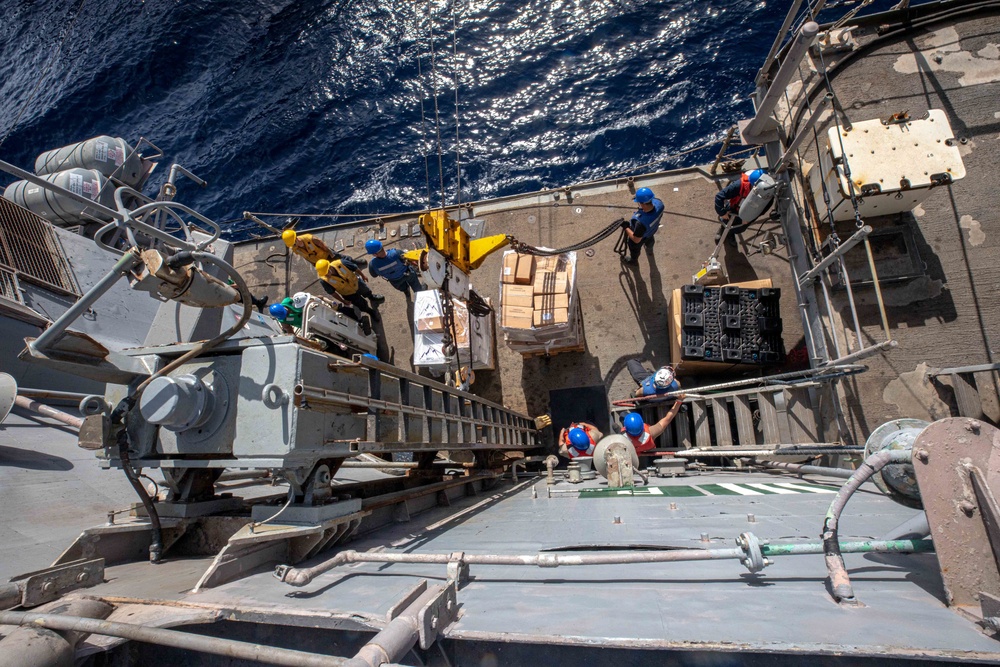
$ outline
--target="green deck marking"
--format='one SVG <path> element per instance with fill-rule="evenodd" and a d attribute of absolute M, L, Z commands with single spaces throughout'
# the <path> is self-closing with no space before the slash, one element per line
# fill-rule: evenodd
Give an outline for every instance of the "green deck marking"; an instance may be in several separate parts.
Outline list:
<path fill-rule="evenodd" d="M 740 495 L 735 491 L 728 489 L 716 484 L 699 484 L 698 487 L 713 495 L 724 496 L 733 496 Z"/>

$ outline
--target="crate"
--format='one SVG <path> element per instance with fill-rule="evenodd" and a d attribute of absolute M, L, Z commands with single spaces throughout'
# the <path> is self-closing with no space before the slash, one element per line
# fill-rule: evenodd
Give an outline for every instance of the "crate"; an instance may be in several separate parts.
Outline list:
<path fill-rule="evenodd" d="M 738 286 L 708 287 L 697 285 L 685 285 L 680 289 L 681 311 L 680 351 L 682 360 L 716 363 L 762 365 L 783 363 L 784 359 L 780 310 L 780 289 L 767 287 L 755 288 L 742 288 Z"/>

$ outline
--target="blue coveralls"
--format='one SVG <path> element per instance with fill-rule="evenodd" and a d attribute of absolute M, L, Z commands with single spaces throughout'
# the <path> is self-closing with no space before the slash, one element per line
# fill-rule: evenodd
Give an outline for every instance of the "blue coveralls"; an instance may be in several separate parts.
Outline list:
<path fill-rule="evenodd" d="M 659 227 L 664 209 L 664 203 L 655 197 L 651 202 L 653 210 L 648 213 L 640 209 L 633 214 L 630 224 L 630 228 L 633 234 L 640 237 L 639 242 L 634 242 L 631 238 L 627 238 L 627 245 L 630 252 L 630 262 L 637 262 L 640 248 L 645 245 L 654 243 L 653 237 Z"/>
<path fill-rule="evenodd" d="M 372 277 L 382 277 L 389 281 L 392 286 L 408 295 L 411 289 L 415 292 L 419 292 L 424 288 L 419 281 L 416 271 L 404 262 L 403 253 L 398 249 L 394 248 L 386 251 L 386 257 L 375 256 L 370 259 L 368 267 Z"/>

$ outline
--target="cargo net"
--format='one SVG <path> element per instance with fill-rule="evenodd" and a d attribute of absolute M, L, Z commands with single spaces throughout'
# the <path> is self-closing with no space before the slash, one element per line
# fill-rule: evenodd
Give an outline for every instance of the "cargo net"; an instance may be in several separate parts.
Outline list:
<path fill-rule="evenodd" d="M 772 288 L 746 289 L 735 286 L 707 287 L 696 285 L 686 285 L 681 288 L 682 308 L 681 355 L 683 360 L 737 364 L 762 365 L 781 364 L 785 359 L 779 303 L 780 289 Z"/>

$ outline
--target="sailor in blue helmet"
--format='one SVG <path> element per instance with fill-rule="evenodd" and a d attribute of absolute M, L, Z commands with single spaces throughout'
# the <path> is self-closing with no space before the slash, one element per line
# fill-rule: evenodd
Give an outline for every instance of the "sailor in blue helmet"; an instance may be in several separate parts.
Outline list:
<path fill-rule="evenodd" d="M 765 172 L 762 168 L 751 171 L 742 173 L 740 178 L 731 182 L 724 188 L 716 194 L 714 206 L 720 221 L 720 228 L 715 237 L 715 243 L 718 244 L 727 225 L 733 217 L 733 225 L 725 241 L 733 247 L 737 247 L 736 235 L 745 231 L 753 220 L 744 221 L 740 219 L 739 214 L 740 206 Z M 773 201 L 763 210 L 769 209 Z"/>
<path fill-rule="evenodd" d="M 622 227 L 627 237 L 627 245 L 630 257 L 625 262 L 632 264 L 637 264 L 639 250 L 644 246 L 651 247 L 654 242 L 654 236 L 659 227 L 664 210 L 664 203 L 655 197 L 653 191 L 647 187 L 637 189 L 634 200 L 639 206 L 638 210 L 634 213 L 630 221 L 622 221 Z"/>
<path fill-rule="evenodd" d="M 632 444 L 637 454 L 642 453 L 655 448 L 655 441 L 665 430 L 678 413 L 685 397 L 681 395 L 675 402 L 670 411 L 661 419 L 651 426 L 645 423 L 640 414 L 636 412 L 628 413 L 623 420 L 622 434 L 626 436 Z"/>
<path fill-rule="evenodd" d="M 403 253 L 398 249 L 394 248 L 387 251 L 378 239 L 369 239 L 365 244 L 366 251 L 373 256 L 368 265 L 369 273 L 374 277 L 381 277 L 389 281 L 392 286 L 406 295 L 408 300 L 410 297 L 410 290 L 417 292 L 427 288 L 419 281 L 416 269 L 404 260 Z"/>
<path fill-rule="evenodd" d="M 560 431 L 558 442 L 560 455 L 572 459 L 584 456 L 592 456 L 597 442 L 603 437 L 603 433 L 593 425 L 585 422 L 575 422 Z"/>

